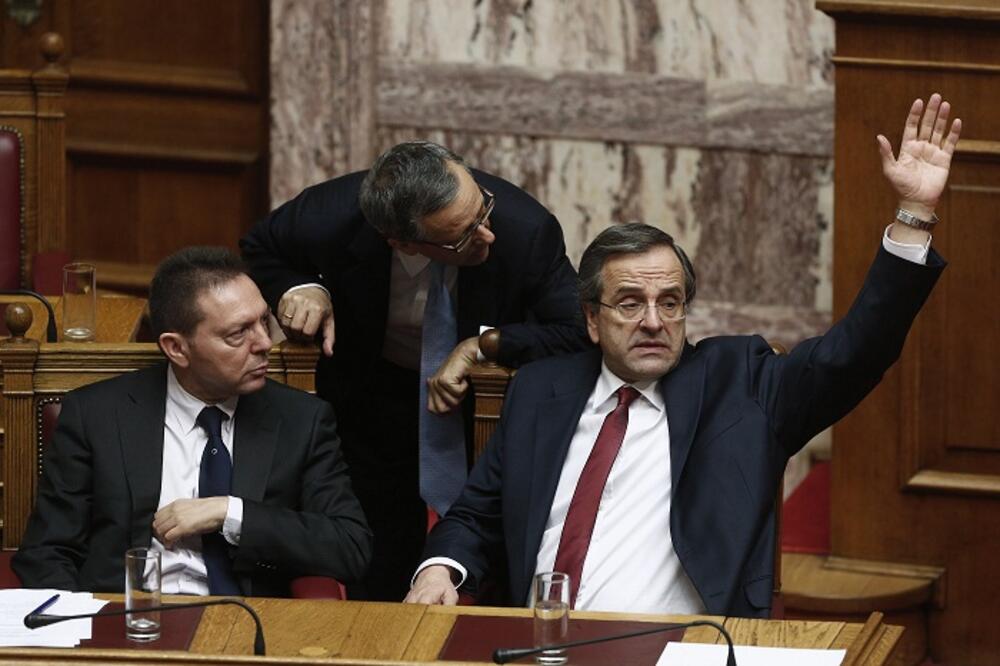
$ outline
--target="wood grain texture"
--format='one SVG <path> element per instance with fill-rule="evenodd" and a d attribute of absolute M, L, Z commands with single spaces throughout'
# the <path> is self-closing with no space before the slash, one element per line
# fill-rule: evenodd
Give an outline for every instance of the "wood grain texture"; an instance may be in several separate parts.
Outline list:
<path fill-rule="evenodd" d="M 837 57 L 890 61 L 887 66 L 857 66 L 850 61 L 837 68 L 835 160 L 852 166 L 835 172 L 834 316 L 846 311 L 868 268 L 871 234 L 882 229 L 896 202 L 882 179 L 878 159 L 869 152 L 873 135 L 883 133 L 898 147 L 900 126 L 913 99 L 941 90 L 962 119 L 973 149 L 956 151 L 949 185 L 936 211 L 945 222 L 935 231 L 933 245 L 950 263 L 912 330 L 899 362 L 865 401 L 835 427 L 831 496 L 831 537 L 834 556 L 944 567 L 948 576 L 941 609 L 929 615 L 930 657 L 942 663 L 993 664 L 1000 649 L 1000 634 L 991 630 L 991 618 L 1000 614 L 998 587 L 987 574 L 1000 547 L 1000 508 L 993 494 L 1000 476 L 999 417 L 996 408 L 996 368 L 1000 366 L 1000 320 L 982 299 L 1000 290 L 1000 274 L 993 269 L 999 249 L 995 233 L 1000 161 L 989 148 L 1000 139 L 1000 119 L 994 111 L 998 104 L 1000 48 L 995 21 L 970 19 L 956 2 L 915 7 L 899 3 L 875 23 L 854 12 L 840 13 L 841 3 L 828 3 L 837 18 Z M 926 62 L 971 64 L 969 68 L 922 67 Z M 914 67 L 895 66 L 899 61 L 916 63 Z"/>

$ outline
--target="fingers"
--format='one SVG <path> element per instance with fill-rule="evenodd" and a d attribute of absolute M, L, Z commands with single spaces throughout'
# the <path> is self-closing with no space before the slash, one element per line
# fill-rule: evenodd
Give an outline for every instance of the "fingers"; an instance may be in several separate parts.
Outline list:
<path fill-rule="evenodd" d="M 935 92 L 931 97 L 927 104 L 927 108 L 922 120 L 918 136 L 919 140 L 927 141 L 930 140 L 935 120 L 941 104 L 941 96 Z"/>
<path fill-rule="evenodd" d="M 291 337 L 312 338 L 322 330 L 324 354 L 331 355 L 334 341 L 334 325 L 332 305 L 326 292 L 318 287 L 305 287 L 285 294 L 279 302 L 276 314 L 282 327 Z"/>
<path fill-rule="evenodd" d="M 950 156 L 953 154 L 961 133 L 962 127 L 962 123 L 961 119 L 956 118 L 953 122 L 949 133 L 942 145 L 942 149 Z"/>
<path fill-rule="evenodd" d="M 324 353 L 327 357 L 332 356 L 335 332 L 335 323 L 332 314 L 324 320 L 323 325 L 322 348 Z"/>
<path fill-rule="evenodd" d="M 923 110 L 923 99 L 916 99 L 913 103 L 905 123 L 902 141 L 904 144 L 917 139 L 919 121 Z"/>
<path fill-rule="evenodd" d="M 930 139 L 931 143 L 936 146 L 940 146 L 942 138 L 947 127 L 947 122 L 950 111 L 950 104 L 944 100 L 940 106 Z"/>
<path fill-rule="evenodd" d="M 458 600 L 458 595 L 453 586 L 445 584 L 443 585 L 435 584 L 433 585 L 425 585 L 413 588 L 404 599 L 404 603 L 411 603 L 433 605 L 456 605 Z"/>
<path fill-rule="evenodd" d="M 893 167 L 896 161 L 892 151 L 891 145 L 887 138 L 883 135 L 879 134 L 876 138 L 882 161 L 883 172 L 885 172 Z"/>
<path fill-rule="evenodd" d="M 436 380 L 432 377 L 428 379 L 428 403 L 427 407 L 430 412 L 437 414 L 446 414 L 457 408 L 462 402 L 468 390 L 468 383 L 464 378 L 455 383 L 451 383 L 445 380 Z"/>

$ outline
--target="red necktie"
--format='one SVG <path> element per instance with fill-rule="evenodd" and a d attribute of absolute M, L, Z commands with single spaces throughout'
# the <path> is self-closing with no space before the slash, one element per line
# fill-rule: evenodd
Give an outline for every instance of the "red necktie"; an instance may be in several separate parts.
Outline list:
<path fill-rule="evenodd" d="M 554 571 L 569 573 L 571 584 L 570 606 L 574 608 L 584 562 L 594 527 L 601 498 L 608 476 L 622 444 L 627 427 L 629 405 L 640 394 L 634 387 L 624 386 L 617 391 L 618 405 L 605 419 L 592 450 L 579 479 L 566 516 L 554 565 Z"/>

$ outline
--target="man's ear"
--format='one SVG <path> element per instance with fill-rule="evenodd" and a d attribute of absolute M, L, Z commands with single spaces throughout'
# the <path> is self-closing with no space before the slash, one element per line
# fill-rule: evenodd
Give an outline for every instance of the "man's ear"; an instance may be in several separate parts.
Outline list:
<path fill-rule="evenodd" d="M 160 348 L 169 361 L 179 367 L 186 368 L 189 366 L 190 362 L 187 340 L 181 334 L 174 332 L 166 332 L 159 335 L 158 342 Z"/>
<path fill-rule="evenodd" d="M 419 251 L 415 244 L 410 242 L 393 239 L 387 239 L 387 242 L 393 249 L 410 256 L 417 255 Z"/>
<path fill-rule="evenodd" d="M 599 334 L 597 322 L 598 310 L 600 306 L 596 306 L 593 304 L 587 303 L 582 306 L 583 311 L 586 321 L 588 334 L 591 340 L 595 344 L 599 344 Z"/>

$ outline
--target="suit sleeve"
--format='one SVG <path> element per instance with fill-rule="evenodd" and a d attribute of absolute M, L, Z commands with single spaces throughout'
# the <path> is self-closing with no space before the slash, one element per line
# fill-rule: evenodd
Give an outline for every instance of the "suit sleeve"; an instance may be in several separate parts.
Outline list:
<path fill-rule="evenodd" d="M 297 508 L 244 499 L 244 514 L 240 545 L 235 550 L 235 570 L 252 572 L 263 563 L 275 566 L 292 575 L 313 575 L 332 576 L 343 582 L 357 581 L 364 573 L 371 558 L 372 537 L 359 502 L 353 493 L 340 447 L 332 410 L 327 404 L 318 402 L 308 437 L 308 450 L 302 466 L 291 473 L 286 482 L 298 485 L 299 503 Z"/>
<path fill-rule="evenodd" d="M 525 263 L 528 273 L 525 280 L 524 301 L 527 309 L 525 322 L 501 325 L 499 361 L 502 365 L 513 367 L 548 356 L 587 349 L 591 344 L 587 335 L 578 296 L 577 275 L 566 254 L 561 227 L 555 218 L 550 215 L 538 228 L 529 244 L 529 256 Z"/>
<path fill-rule="evenodd" d="M 777 440 L 784 448 L 787 455 L 792 455 L 812 437 L 847 414 L 878 384 L 886 370 L 899 358 L 907 335 L 914 320 L 944 268 L 945 262 L 933 250 L 926 267 L 895 256 L 880 248 L 861 289 L 847 314 L 824 335 L 800 343 L 786 356 L 775 357 L 762 341 L 750 356 L 751 376 L 756 378 L 755 394 L 765 411 L 770 414 Z"/>
<path fill-rule="evenodd" d="M 87 555 L 91 509 L 93 503 L 92 480 L 92 451 L 85 434 L 80 403 L 71 392 L 64 398 L 55 433 L 44 455 L 43 474 L 39 483 L 35 504 L 20 548 L 13 558 L 12 567 L 26 588 L 54 588 L 75 591 L 80 589 L 79 570 Z"/>
<path fill-rule="evenodd" d="M 315 245 L 309 241 L 316 238 L 312 229 L 311 214 L 307 212 L 307 198 L 310 194 L 308 190 L 294 199 L 283 204 L 258 223 L 240 242 L 241 252 L 250 269 L 251 276 L 260 288 L 269 306 L 275 310 L 282 295 L 290 288 L 301 284 L 322 282 L 320 266 L 314 262 L 310 249 Z"/>

